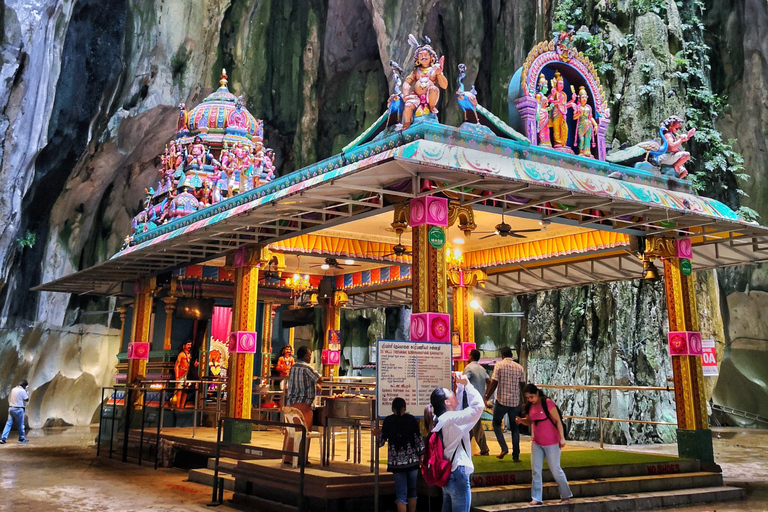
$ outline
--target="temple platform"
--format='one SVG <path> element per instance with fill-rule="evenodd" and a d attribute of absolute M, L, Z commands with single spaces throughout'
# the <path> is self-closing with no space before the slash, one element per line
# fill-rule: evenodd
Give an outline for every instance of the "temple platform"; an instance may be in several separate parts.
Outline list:
<path fill-rule="evenodd" d="M 596 450 L 595 443 L 571 441 L 563 452 L 561 463 L 567 475 L 575 501 L 563 510 L 639 510 L 670 506 L 743 499 L 746 493 L 742 488 L 725 487 L 719 468 L 702 468 L 699 461 L 677 458 L 674 445 L 663 445 Z M 262 507 L 266 510 L 296 510 L 300 470 L 270 457 L 270 450 L 279 450 L 282 444 L 282 435 L 276 427 L 253 432 L 251 443 L 221 448 L 220 474 L 226 490 L 233 491 L 233 502 Z M 370 458 L 370 436 L 363 432 L 360 451 L 363 456 L 360 464 L 354 464 L 347 459 L 347 453 L 354 454 L 354 436 L 347 437 L 345 429 L 334 432 L 335 456 L 328 466 L 321 466 L 319 438 L 310 441 L 309 462 L 304 474 L 304 510 L 322 511 L 351 510 L 372 510 L 376 480 Z M 492 456 L 474 456 L 475 472 L 471 477 L 473 511 L 501 512 L 507 510 L 525 510 L 530 499 L 530 440 L 524 435 L 521 439 L 521 462 L 515 464 L 509 455 L 501 461 L 495 457 L 498 447 L 491 432 L 486 432 Z M 212 486 L 213 480 L 216 429 L 207 427 L 190 428 L 163 428 L 160 434 L 161 454 L 194 453 L 204 462 L 189 471 L 189 481 Z M 380 462 L 378 480 L 381 510 L 388 510 L 394 499 L 394 482 L 391 474 L 386 472 L 386 446 L 379 451 Z M 420 510 L 439 507 L 440 489 L 427 487 L 420 480 Z M 545 468 L 544 500 L 552 506 L 559 501 L 558 488 Z M 147 459 L 152 460 L 156 433 L 145 432 L 143 444 Z M 130 444 L 135 447 L 141 440 L 138 432 L 131 431 Z M 613 502 L 612 509 L 596 504 Z"/>

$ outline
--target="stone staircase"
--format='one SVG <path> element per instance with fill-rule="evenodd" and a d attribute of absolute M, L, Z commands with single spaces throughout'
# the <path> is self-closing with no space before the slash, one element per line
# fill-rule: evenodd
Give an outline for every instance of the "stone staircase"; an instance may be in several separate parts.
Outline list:
<path fill-rule="evenodd" d="M 215 458 L 208 458 L 207 468 L 191 469 L 189 472 L 189 481 L 194 482 L 213 487 L 215 462 Z M 230 491 L 234 491 L 235 487 L 235 479 L 231 474 L 237 465 L 238 459 L 225 458 L 221 457 L 219 461 L 219 477 L 223 479 L 224 485 L 224 489 Z"/>
<path fill-rule="evenodd" d="M 644 510 L 712 502 L 745 499 L 745 489 L 724 486 L 721 472 L 703 471 L 697 460 L 681 460 L 673 464 L 634 464 L 615 466 L 566 468 L 571 490 L 575 498 L 568 504 L 559 504 L 559 492 L 548 471 L 544 472 L 543 496 L 544 506 L 530 506 L 530 472 L 516 472 L 504 477 L 516 483 L 472 488 L 472 512 L 497 512 L 545 509 L 560 512 L 603 512 Z"/>

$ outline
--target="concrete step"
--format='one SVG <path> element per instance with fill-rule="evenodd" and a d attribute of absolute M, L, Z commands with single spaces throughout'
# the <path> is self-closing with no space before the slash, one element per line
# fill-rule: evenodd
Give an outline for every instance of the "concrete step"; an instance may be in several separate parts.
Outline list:
<path fill-rule="evenodd" d="M 222 457 L 220 457 L 219 462 L 219 467 L 220 471 L 229 472 L 233 470 L 237 467 L 238 459 Z M 215 458 L 209 458 L 207 462 L 207 468 L 212 470 L 215 469 Z"/>
<path fill-rule="evenodd" d="M 205 468 L 201 468 L 199 469 L 191 469 L 189 472 L 189 481 L 190 481 L 213 487 L 214 474 L 214 470 Z M 224 489 L 230 491 L 234 491 L 235 487 L 235 480 L 233 476 L 227 473 L 220 471 L 218 476 L 223 479 L 224 485 Z"/>
<path fill-rule="evenodd" d="M 529 511 L 564 512 L 615 512 L 632 511 L 685 506 L 706 503 L 742 500 L 746 498 L 746 490 L 736 487 L 717 486 L 692 489 L 681 489 L 665 491 L 599 496 L 601 497 L 573 498 L 569 504 L 559 504 L 559 499 L 535 506 L 528 505 L 528 499 L 523 503 L 510 503 L 493 505 L 475 506 L 473 495 L 473 503 L 472 512 L 506 512 L 511 511 L 518 512 Z"/>
<path fill-rule="evenodd" d="M 676 474 L 587 479 L 583 480 L 570 480 L 569 485 L 573 495 L 580 498 L 611 495 L 620 495 L 637 493 L 722 486 L 722 474 L 712 472 L 693 472 Z M 472 488 L 472 503 L 476 506 L 492 505 L 530 501 L 530 484 L 517 484 L 503 486 Z M 554 500 L 559 499 L 559 492 L 555 482 L 544 482 L 543 487 L 543 499 L 548 500 Z"/>

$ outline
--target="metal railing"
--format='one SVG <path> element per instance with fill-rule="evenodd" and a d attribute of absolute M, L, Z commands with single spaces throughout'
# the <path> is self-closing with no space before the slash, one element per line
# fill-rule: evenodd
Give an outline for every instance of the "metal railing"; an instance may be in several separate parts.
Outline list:
<path fill-rule="evenodd" d="M 196 437 L 199 416 L 210 410 L 208 406 L 208 395 L 213 386 L 215 394 L 214 410 L 217 425 L 222 414 L 223 394 L 224 383 L 216 380 L 204 379 L 193 381 L 143 381 L 139 384 L 114 386 L 102 388 L 97 451 L 97 456 L 101 455 L 102 435 L 109 432 L 109 459 L 115 454 L 114 440 L 122 425 L 123 431 L 121 460 L 127 463 L 129 450 L 129 437 L 132 426 L 133 415 L 140 412 L 141 418 L 138 429 L 140 434 L 137 459 L 140 466 L 143 462 L 144 444 L 148 409 L 157 409 L 157 424 L 154 438 L 155 454 L 155 470 L 158 466 L 161 430 L 164 423 L 164 414 L 167 410 L 189 411 L 185 408 L 167 407 L 174 402 L 169 397 L 179 397 L 181 393 L 194 394 L 192 413 L 192 438 Z M 111 406 L 111 414 L 105 415 L 105 409 Z M 105 429 L 105 420 L 109 421 L 109 426 Z M 118 410 L 123 411 L 119 416 Z"/>
<path fill-rule="evenodd" d="M 555 385 L 537 385 L 538 388 L 547 389 L 554 389 L 582 391 L 597 391 L 598 395 L 598 399 L 597 408 L 598 416 L 594 417 L 590 416 L 585 416 L 563 415 L 563 419 L 572 419 L 597 421 L 599 434 L 599 446 L 602 450 L 604 446 L 603 423 L 632 423 L 654 425 L 673 426 L 677 426 L 676 422 L 668 422 L 645 420 L 639 420 L 603 417 L 602 414 L 602 399 L 603 391 L 629 391 L 670 392 L 674 393 L 674 389 L 668 386 L 664 387 L 652 386 L 609 386 L 589 385 L 577 386 Z"/>
<path fill-rule="evenodd" d="M 218 423 L 215 453 L 214 476 L 213 482 L 212 501 L 207 506 L 217 506 L 223 504 L 223 495 L 224 485 L 223 478 L 219 478 L 219 467 L 222 447 L 237 445 L 244 446 L 243 443 L 231 442 L 223 439 L 223 428 L 225 422 L 247 423 L 251 425 L 256 425 L 298 429 L 302 433 L 298 451 L 279 450 L 265 446 L 259 446 L 249 442 L 245 453 L 254 457 L 263 459 L 288 457 L 297 457 L 299 465 L 298 495 L 297 512 L 303 512 L 304 486 L 307 452 L 307 428 L 302 424 L 249 419 L 221 418 Z"/>

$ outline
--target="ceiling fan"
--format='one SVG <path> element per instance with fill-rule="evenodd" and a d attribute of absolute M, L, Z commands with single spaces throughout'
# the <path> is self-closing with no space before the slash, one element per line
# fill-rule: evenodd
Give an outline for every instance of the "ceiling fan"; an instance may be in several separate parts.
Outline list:
<path fill-rule="evenodd" d="M 401 241 L 402 233 L 398 234 L 398 244 L 394 245 L 391 252 L 387 254 L 383 255 L 383 257 L 392 257 L 390 256 L 402 257 L 407 255 L 410 256 L 411 252 L 407 247 L 403 245 Z"/>
<path fill-rule="evenodd" d="M 319 267 L 324 270 L 327 270 L 331 268 L 342 270 L 347 267 L 357 267 L 361 265 L 355 265 L 353 260 L 349 259 L 345 260 L 343 265 L 335 258 L 329 258 L 331 257 L 325 259 L 323 264 L 312 265 L 311 267 Z"/>
<path fill-rule="evenodd" d="M 520 234 L 521 233 L 536 232 L 541 230 L 537 229 L 517 230 L 512 230 L 512 226 L 504 222 L 504 215 L 505 214 L 501 213 L 502 219 L 501 223 L 496 225 L 494 232 L 478 232 L 481 233 L 491 233 L 479 239 L 480 240 L 494 236 L 507 237 L 522 238 L 526 238 L 525 236 Z"/>

